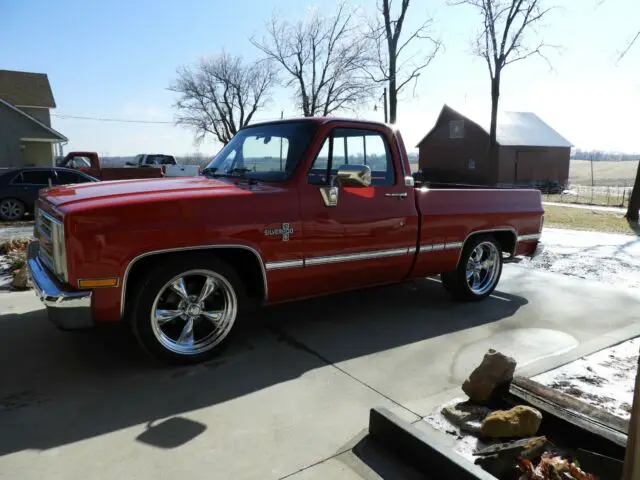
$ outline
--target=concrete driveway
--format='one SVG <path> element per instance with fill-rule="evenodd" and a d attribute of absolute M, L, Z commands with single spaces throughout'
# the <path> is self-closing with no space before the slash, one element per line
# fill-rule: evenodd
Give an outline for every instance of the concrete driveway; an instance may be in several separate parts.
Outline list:
<path fill-rule="evenodd" d="M 417 421 L 441 402 L 460 394 L 459 385 L 490 346 L 516 356 L 523 374 L 535 374 L 628 337 L 640 335 L 637 315 L 640 303 L 639 292 L 507 265 L 497 295 L 479 304 L 453 304 L 437 282 L 430 280 L 351 293 L 268 309 L 242 339 L 221 357 L 204 365 L 165 369 L 146 359 L 121 332 L 61 333 L 49 324 L 33 293 L 0 294 L 0 478 L 40 479 L 129 478 L 257 479 L 364 478 L 421 478 L 379 453 L 365 437 L 369 407 L 384 406 L 409 421 Z"/>

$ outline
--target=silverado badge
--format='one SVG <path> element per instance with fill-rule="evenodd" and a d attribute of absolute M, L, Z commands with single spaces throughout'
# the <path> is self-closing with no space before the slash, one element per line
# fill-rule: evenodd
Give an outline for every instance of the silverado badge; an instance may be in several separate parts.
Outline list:
<path fill-rule="evenodd" d="M 281 236 L 283 241 L 289 241 L 290 237 L 294 233 L 294 229 L 290 225 L 289 223 L 284 223 L 278 228 L 266 228 L 263 233 L 267 236 Z"/>

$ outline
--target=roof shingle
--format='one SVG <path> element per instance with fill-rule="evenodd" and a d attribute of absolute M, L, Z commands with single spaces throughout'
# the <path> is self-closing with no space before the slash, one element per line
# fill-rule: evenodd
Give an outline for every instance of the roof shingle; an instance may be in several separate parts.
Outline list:
<path fill-rule="evenodd" d="M 52 108 L 56 107 L 53 95 L 48 78 L 47 74 L 41 73 L 24 72 L 18 71 L 0 70 L 0 98 L 17 106 L 28 106 Z"/>

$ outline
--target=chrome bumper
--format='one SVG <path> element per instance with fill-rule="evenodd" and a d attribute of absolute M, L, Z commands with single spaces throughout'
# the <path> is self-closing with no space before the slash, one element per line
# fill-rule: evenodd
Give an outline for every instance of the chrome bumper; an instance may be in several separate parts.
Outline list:
<path fill-rule="evenodd" d="M 91 314 L 91 291 L 77 291 L 65 290 L 63 285 L 51 274 L 38 257 L 39 241 L 32 241 L 29 245 L 27 259 L 28 272 L 36 295 L 46 306 L 49 320 L 62 330 L 71 330 L 87 328 L 94 326 Z"/>

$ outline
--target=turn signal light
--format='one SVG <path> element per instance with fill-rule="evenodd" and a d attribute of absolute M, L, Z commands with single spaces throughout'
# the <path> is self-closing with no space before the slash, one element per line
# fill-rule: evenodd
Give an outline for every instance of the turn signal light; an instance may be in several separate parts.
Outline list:
<path fill-rule="evenodd" d="M 119 280 L 118 278 L 103 278 L 101 279 L 82 279 L 78 280 L 78 288 L 84 289 L 89 288 L 110 287 L 114 287 L 118 286 Z"/>

